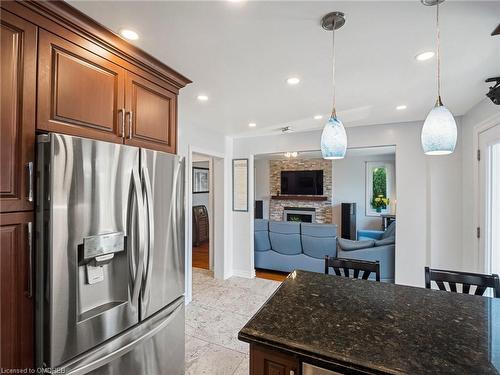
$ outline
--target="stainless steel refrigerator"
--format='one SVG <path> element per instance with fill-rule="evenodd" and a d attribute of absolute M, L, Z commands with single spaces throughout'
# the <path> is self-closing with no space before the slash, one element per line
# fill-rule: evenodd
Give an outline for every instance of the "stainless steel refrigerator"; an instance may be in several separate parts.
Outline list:
<path fill-rule="evenodd" d="M 176 375 L 184 372 L 184 162 L 178 156 L 139 148 L 52 133 L 38 136 L 37 187 L 36 327 L 37 366 L 55 372 L 70 374 L 149 374 Z"/>

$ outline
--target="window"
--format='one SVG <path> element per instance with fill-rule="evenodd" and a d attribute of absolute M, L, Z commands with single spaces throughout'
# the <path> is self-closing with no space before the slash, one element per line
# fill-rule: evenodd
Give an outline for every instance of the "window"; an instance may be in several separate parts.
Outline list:
<path fill-rule="evenodd" d="M 378 216 L 382 214 L 391 212 L 391 204 L 395 198 L 394 177 L 394 162 L 390 161 L 382 161 L 380 162 L 366 162 L 366 195 L 365 210 L 367 216 Z"/>

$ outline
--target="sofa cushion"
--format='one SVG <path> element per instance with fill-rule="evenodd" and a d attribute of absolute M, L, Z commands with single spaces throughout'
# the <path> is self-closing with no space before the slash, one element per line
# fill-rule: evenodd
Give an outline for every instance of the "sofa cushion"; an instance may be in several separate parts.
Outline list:
<path fill-rule="evenodd" d="M 272 250 L 282 254 L 293 255 L 302 253 L 302 248 L 300 238 L 300 223 L 290 222 L 277 222 L 271 221 L 269 224 L 269 237 Z"/>
<path fill-rule="evenodd" d="M 336 242 L 337 226 L 330 224 L 321 224 L 301 223 L 301 237 L 303 253 L 309 256 L 319 259 L 323 259 L 326 255 L 334 257 L 336 256 Z"/>
<path fill-rule="evenodd" d="M 375 242 L 375 246 L 383 246 L 393 244 L 395 243 L 395 236 L 391 236 L 380 240 L 376 240 Z"/>
<path fill-rule="evenodd" d="M 381 239 L 384 239 L 393 236 L 395 236 L 396 232 L 396 222 L 394 221 L 389 225 L 383 234 Z"/>
<path fill-rule="evenodd" d="M 269 220 L 265 219 L 255 219 L 254 222 L 254 230 L 257 231 L 269 231 Z"/>
<path fill-rule="evenodd" d="M 271 246 L 269 238 L 269 221 L 265 219 L 254 219 L 254 251 L 266 251 L 271 249 Z"/>
<path fill-rule="evenodd" d="M 284 255 L 271 250 L 269 251 L 259 252 L 255 252 L 255 257 L 254 259 L 256 268 L 266 269 L 286 272 L 290 272 L 296 269 L 305 270 L 313 272 L 322 273 L 324 272 L 324 259 L 319 259 L 308 256 L 302 253 L 295 255 Z"/>
<path fill-rule="evenodd" d="M 339 237 L 338 242 L 339 246 L 342 250 L 347 251 L 355 250 L 373 247 L 375 244 L 375 240 L 371 240 L 357 241 L 340 238 Z"/>

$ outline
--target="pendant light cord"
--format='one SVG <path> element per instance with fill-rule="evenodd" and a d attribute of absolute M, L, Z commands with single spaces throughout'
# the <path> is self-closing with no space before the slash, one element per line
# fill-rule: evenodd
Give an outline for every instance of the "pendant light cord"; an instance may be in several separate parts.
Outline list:
<path fill-rule="evenodd" d="M 332 57 L 332 85 L 333 89 L 332 91 L 333 95 L 332 104 L 332 112 L 331 117 L 336 117 L 335 100 L 336 95 L 335 94 L 335 33 L 336 21 L 334 17 L 333 21 L 332 34 L 332 47 L 333 52 Z"/>
<path fill-rule="evenodd" d="M 441 106 L 443 105 L 441 99 L 441 87 L 440 66 L 440 43 L 439 10 L 439 0 L 436 5 L 436 18 L 437 40 L 437 49 L 436 53 L 437 61 L 437 90 L 438 98 L 437 96 L 436 106 Z"/>

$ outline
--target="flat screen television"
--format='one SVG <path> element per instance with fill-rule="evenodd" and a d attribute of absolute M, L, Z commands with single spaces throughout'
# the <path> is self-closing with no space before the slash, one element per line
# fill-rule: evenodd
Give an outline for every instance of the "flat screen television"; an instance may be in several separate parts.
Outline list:
<path fill-rule="evenodd" d="M 323 195 L 323 170 L 310 170 L 306 171 L 281 171 L 281 194 L 294 195 Z"/>

